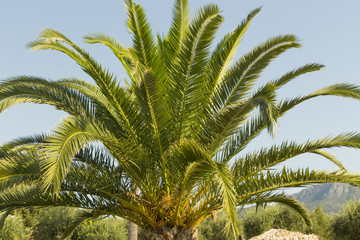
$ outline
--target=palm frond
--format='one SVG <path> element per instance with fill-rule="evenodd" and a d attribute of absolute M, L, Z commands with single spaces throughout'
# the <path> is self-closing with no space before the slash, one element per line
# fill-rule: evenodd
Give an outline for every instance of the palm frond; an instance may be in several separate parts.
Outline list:
<path fill-rule="evenodd" d="M 44 185 L 43 187 L 45 190 L 51 187 L 54 192 L 58 192 L 60 190 L 61 182 L 66 176 L 70 168 L 73 158 L 80 150 L 83 146 L 88 144 L 97 140 L 97 134 L 92 126 L 89 125 L 92 123 L 72 117 L 66 117 L 57 127 L 54 131 L 54 133 L 47 138 L 42 151 L 44 160 L 40 163 L 44 173 L 43 177 L 44 181 Z"/>
<path fill-rule="evenodd" d="M 170 80 L 171 88 L 169 94 L 171 106 L 175 114 L 176 121 L 178 124 L 177 131 L 179 139 L 188 134 L 191 128 L 196 127 L 190 125 L 197 124 L 192 121 L 196 116 L 196 112 L 201 105 L 203 94 L 205 90 L 204 81 L 205 74 L 199 74 L 199 70 L 204 68 L 206 66 L 209 53 L 210 44 L 214 38 L 214 34 L 219 27 L 223 19 L 219 14 L 219 10 L 217 6 L 209 5 L 200 9 L 191 23 L 182 44 L 182 47 L 179 54 L 179 59 L 178 66 L 175 66 L 176 71 Z M 183 79 L 180 81 L 177 79 Z"/>
<path fill-rule="evenodd" d="M 246 181 L 239 181 L 235 188 L 238 195 L 239 204 L 248 204 L 247 201 L 253 199 L 255 199 L 263 194 L 267 194 L 272 192 L 276 190 L 294 187 L 301 187 L 306 185 L 313 184 L 329 182 L 334 182 L 345 183 L 350 184 L 355 186 L 359 186 L 359 182 L 360 178 L 357 174 L 352 174 L 347 172 L 341 171 L 329 172 L 309 170 L 310 169 L 300 169 L 296 170 L 288 169 L 284 167 L 281 171 L 268 171 L 259 173 L 257 176 L 253 176 L 249 177 Z"/>
<path fill-rule="evenodd" d="M 120 43 L 115 39 L 103 33 L 97 32 L 96 33 L 92 33 L 88 35 L 84 36 L 85 43 L 94 44 L 102 44 L 108 47 L 114 54 L 119 60 L 122 64 L 125 70 L 129 76 L 132 76 L 132 59 L 129 59 L 128 52 L 126 48 Z"/>
<path fill-rule="evenodd" d="M 133 103 L 129 94 L 122 89 L 119 89 L 116 94 L 119 100 L 119 104 L 121 105 L 122 109 L 120 112 L 115 108 L 111 102 L 109 102 L 98 86 L 83 80 L 73 78 L 71 79 L 61 79 L 55 82 L 60 85 L 78 92 L 89 98 L 92 103 L 94 109 L 93 118 L 102 119 L 106 117 L 107 121 L 103 123 L 113 134 L 117 136 L 132 135 L 132 131 L 129 131 L 129 126 L 128 121 L 131 119 L 132 126 L 134 129 L 140 125 L 141 125 L 139 116 L 138 109 Z"/>
<path fill-rule="evenodd" d="M 340 170 L 345 171 L 346 171 L 345 167 L 343 165 L 336 157 L 336 156 L 333 155 L 328 152 L 321 150 L 315 150 L 311 152 L 314 153 L 326 158 L 336 165 Z"/>
<path fill-rule="evenodd" d="M 260 113 L 263 117 L 264 119 L 267 123 L 267 128 L 269 132 L 272 137 L 274 135 L 278 117 L 279 117 L 279 110 L 276 101 L 276 85 L 275 85 L 271 83 L 267 83 L 266 85 L 262 87 L 256 92 L 252 98 L 254 99 L 253 101 L 256 106 L 259 106 Z"/>
<path fill-rule="evenodd" d="M 157 67 L 156 63 L 158 56 L 155 45 L 149 22 L 147 21 L 144 9 L 140 5 L 136 4 L 131 0 L 125 0 L 125 4 L 128 16 L 127 24 L 131 34 L 133 38 L 133 49 L 137 57 L 138 63 L 144 66 L 144 69 L 151 69 L 157 73 Z"/>
<path fill-rule="evenodd" d="M 60 238 L 65 240 L 66 239 L 70 239 L 71 236 L 75 229 L 84 222 L 93 218 L 94 218 L 95 212 L 96 211 L 91 212 L 87 211 L 82 211 L 78 213 L 75 219 L 66 229 L 62 234 Z"/>
<path fill-rule="evenodd" d="M 172 23 L 168 33 L 165 37 L 164 42 L 164 50 L 163 54 L 164 62 L 169 71 L 176 71 L 175 67 L 178 63 L 179 59 L 179 55 L 181 48 L 181 46 L 188 30 L 189 22 L 189 5 L 187 0 L 176 0 L 173 10 Z"/>
<path fill-rule="evenodd" d="M 155 137 L 154 141 L 158 144 L 156 148 L 159 153 L 160 158 L 164 150 L 169 144 L 169 138 L 168 129 L 171 123 L 171 116 L 166 103 L 163 98 L 164 94 L 164 90 L 155 75 L 150 71 L 146 71 L 143 76 L 141 85 L 137 88 L 134 89 L 135 94 L 139 100 L 139 104 L 141 107 L 141 111 L 144 115 L 143 118 L 148 122 L 144 122 L 146 126 L 150 126 L 151 130 L 150 135 Z"/>
<path fill-rule="evenodd" d="M 222 79 L 228 68 L 231 64 L 241 40 L 248 28 L 254 17 L 260 12 L 261 8 L 257 8 L 250 12 L 245 20 L 232 32 L 228 34 L 219 42 L 217 46 L 213 52 L 209 61 L 208 71 L 209 76 L 208 79 L 208 92 L 211 93 L 213 92 L 214 88 Z"/>
<path fill-rule="evenodd" d="M 276 95 L 276 87 L 272 84 L 268 84 L 261 88 L 248 100 L 231 105 L 220 112 L 218 116 L 213 117 L 203 125 L 204 133 L 201 133 L 200 136 L 206 136 L 208 139 L 202 139 L 205 145 L 210 143 L 209 149 L 212 151 L 217 151 L 224 143 L 234 132 L 240 124 L 244 122 L 255 107 L 259 107 L 260 111 L 262 115 L 267 121 L 268 125 L 270 125 L 270 129 L 273 129 L 273 127 L 276 123 L 278 116 L 278 109 L 275 103 Z"/>
<path fill-rule="evenodd" d="M 0 159 L 5 157 L 12 153 L 14 154 L 21 153 L 28 150 L 33 151 L 35 151 L 39 149 L 46 138 L 47 134 L 37 134 L 33 135 L 24 137 L 19 137 L 9 142 L 5 142 L 0 148 L 0 152 L 5 153 L 7 154 L 0 154 Z"/>
<path fill-rule="evenodd" d="M 37 181 L 40 181 L 41 177 L 41 172 L 39 162 L 39 157 L 35 154 L 31 152 L 23 152 L 20 154 L 14 155 L 10 155 L 9 157 L 1 159 L 0 164 L 0 183 L 1 189 L 5 189 L 14 185 L 25 183 L 29 183 Z"/>
<path fill-rule="evenodd" d="M 85 114 L 90 115 L 92 114 L 92 105 L 86 98 L 64 87 L 60 86 L 53 82 L 40 78 L 24 76 L 20 76 L 6 80 L 1 83 L 0 98 L 0 112 L 1 112 L 15 105 L 26 103 L 33 103 L 51 105 L 59 109 L 74 115 L 81 115 Z"/>
<path fill-rule="evenodd" d="M 289 72 L 285 74 L 279 78 L 271 82 L 274 84 L 279 88 L 280 87 L 286 84 L 292 80 L 304 74 L 312 72 L 318 71 L 324 68 L 324 65 L 315 63 L 311 63 L 313 64 L 307 64 L 294 70 Z"/>
<path fill-rule="evenodd" d="M 269 122 L 267 118 L 263 115 L 259 115 L 251 118 L 246 122 L 238 129 L 234 133 L 223 147 L 221 153 L 218 157 L 223 161 L 227 162 L 231 160 L 234 156 L 243 150 L 254 138 L 260 134 L 262 130 L 269 126 Z M 351 98 L 359 100 L 360 95 L 360 91 L 359 87 L 352 84 L 346 84 L 337 84 L 321 89 L 310 94 L 306 96 L 298 97 L 291 99 L 286 99 L 281 101 L 278 105 L 278 111 L 279 117 L 283 116 L 286 112 L 292 109 L 296 106 L 308 100 L 321 96 L 339 96 Z"/>
<path fill-rule="evenodd" d="M 232 166 L 233 173 L 238 179 L 242 179 L 247 177 L 258 174 L 262 171 L 268 169 L 293 157 L 306 153 L 313 153 L 320 154 L 316 151 L 327 148 L 340 147 L 345 147 L 360 148 L 360 135 L 352 133 L 349 134 L 343 134 L 333 137 L 327 137 L 319 140 L 309 141 L 304 144 L 297 144 L 294 142 L 285 142 L 280 145 L 279 146 L 275 145 L 268 149 L 264 148 L 255 153 L 250 153 L 236 160 Z M 333 161 L 333 159 L 326 156 L 327 159 Z"/>
<path fill-rule="evenodd" d="M 352 98 L 358 100 L 360 99 L 360 88 L 357 86 L 353 84 L 339 83 L 341 84 L 335 84 L 316 91 L 306 96 L 293 98 L 294 99 L 289 99 L 281 101 L 279 105 L 279 111 L 283 114 L 297 105 L 303 102 L 316 97 L 323 96 L 338 96 Z"/>
<path fill-rule="evenodd" d="M 223 199 L 223 203 L 222 207 L 228 219 L 227 230 L 229 234 L 231 230 L 236 238 L 239 234 L 239 233 L 237 225 L 236 202 L 236 197 L 235 190 L 233 187 L 233 181 L 231 172 L 227 167 L 226 165 L 219 163 L 215 163 L 217 164 L 213 164 L 216 166 L 214 170 L 221 187 L 221 194 Z"/>
<path fill-rule="evenodd" d="M 61 52 L 63 52 L 75 60 L 83 69 L 89 76 L 93 78 L 108 101 L 113 104 L 116 108 L 120 115 L 127 125 L 130 133 L 135 140 L 137 135 L 136 134 L 132 122 L 128 117 L 128 112 L 124 107 L 125 103 L 127 107 L 131 107 L 131 103 L 128 99 L 123 97 L 124 95 L 124 90 L 120 87 L 112 73 L 108 71 L 103 69 L 89 54 L 58 31 L 50 29 L 44 29 L 40 34 L 39 39 L 28 44 L 29 48 L 30 46 L 32 50 L 49 49 L 57 50 L 59 44 L 63 49 L 67 49 Z M 72 50 L 64 45 L 65 43 L 75 50 Z"/>
<path fill-rule="evenodd" d="M 264 43 L 258 46 L 238 60 L 234 66 L 229 69 L 221 82 L 218 83 L 214 92 L 211 98 L 211 102 L 212 102 L 217 111 L 240 100 L 248 95 L 250 90 L 261 73 L 271 62 L 276 57 L 287 50 L 292 48 L 299 47 L 298 39 L 293 35 L 286 35 L 282 36 L 278 36 L 270 39 Z"/>

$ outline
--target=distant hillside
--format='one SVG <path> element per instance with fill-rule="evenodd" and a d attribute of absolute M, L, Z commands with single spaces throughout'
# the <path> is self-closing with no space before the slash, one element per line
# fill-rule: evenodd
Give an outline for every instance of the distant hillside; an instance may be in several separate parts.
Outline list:
<path fill-rule="evenodd" d="M 292 195 L 301 202 L 305 204 L 310 210 L 312 210 L 322 203 L 323 209 L 326 212 L 337 212 L 342 209 L 343 205 L 349 200 L 360 201 L 360 188 L 354 187 L 346 184 L 332 183 L 324 184 L 319 185 L 309 188 L 303 190 L 298 193 Z"/>

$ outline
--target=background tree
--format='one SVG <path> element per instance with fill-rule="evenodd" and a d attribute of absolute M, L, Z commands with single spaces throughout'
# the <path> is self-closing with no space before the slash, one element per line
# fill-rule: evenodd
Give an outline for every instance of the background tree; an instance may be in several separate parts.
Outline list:
<path fill-rule="evenodd" d="M 213 215 L 213 217 L 208 218 L 201 223 L 198 228 L 198 239 L 201 240 L 205 240 L 209 239 L 214 240 L 224 240 L 229 239 L 229 235 L 228 237 L 225 230 L 226 228 L 227 220 L 225 215 L 221 214 L 219 216 L 215 215 Z M 239 236 L 243 235 L 242 230 L 242 222 L 238 221 L 240 233 Z M 230 237 L 233 238 L 233 236 Z"/>
<path fill-rule="evenodd" d="M 74 232 L 71 239 L 76 240 L 122 240 L 127 239 L 128 235 L 127 236 L 127 231 L 128 225 L 125 220 L 118 219 L 112 218 L 107 218 L 100 221 L 88 221 L 81 225 Z"/>
<path fill-rule="evenodd" d="M 125 86 L 121 85 L 110 71 L 104 68 L 85 51 L 60 32 L 50 29 L 43 30 L 38 39 L 28 45 L 33 50 L 51 49 L 64 53 L 74 60 L 94 82 L 77 79 L 63 79 L 52 81 L 38 77 L 20 76 L 5 80 L 0 84 L 0 113 L 16 104 L 28 103 L 47 104 L 69 113 L 50 133 L 17 139 L 3 145 L 0 150 L 0 184 L 3 190 L 0 195 L 0 209 L 6 211 L 26 207 L 64 206 L 80 209 L 62 237 L 69 236 L 78 225 L 91 219 L 99 219 L 110 215 L 120 217 L 130 221 L 142 228 L 144 239 L 196 239 L 196 226 L 205 219 L 218 212 L 224 212 L 227 219 L 227 231 L 235 237 L 239 234 L 236 209 L 244 205 L 277 202 L 287 205 L 295 210 L 309 223 L 310 219 L 306 210 L 295 200 L 280 193 L 276 189 L 325 182 L 340 182 L 359 185 L 359 176 L 348 172 L 337 159 L 324 150 L 335 147 L 360 147 L 360 134 L 346 133 L 303 143 L 287 142 L 246 154 L 240 154 L 252 140 L 265 130 L 274 135 L 278 118 L 304 101 L 326 95 L 360 98 L 359 86 L 344 83 L 332 85 L 306 95 L 277 101 L 277 91 L 297 77 L 321 69 L 324 65 L 313 63 L 304 65 L 260 86 L 256 86 L 256 81 L 272 60 L 289 49 L 300 47 L 298 38 L 291 34 L 277 36 L 269 39 L 233 62 L 237 48 L 252 20 L 261 9 L 253 10 L 244 21 L 212 48 L 216 32 L 223 20 L 217 5 L 209 4 L 199 9 L 191 21 L 189 16 L 188 1 L 177 0 L 174 7 L 172 23 L 168 33 L 154 38 L 143 8 L 129 0 L 124 2 L 128 13 L 128 24 L 134 45 L 126 47 L 112 38 L 102 33 L 94 33 L 85 37 L 85 41 L 91 44 L 100 43 L 110 48 L 123 66 L 128 75 Z M 289 159 L 305 153 L 317 154 L 336 164 L 340 168 L 333 172 L 275 167 Z"/>
<path fill-rule="evenodd" d="M 12 215 L 5 219 L 4 225 L 0 231 L 0 239 L 3 240 L 9 240 L 7 239 L 16 240 L 26 240 L 30 238 L 31 233 L 31 229 L 27 229 L 22 223 L 22 221 L 18 218 Z"/>
<path fill-rule="evenodd" d="M 42 209 L 36 221 L 38 222 L 35 226 L 32 236 L 36 239 L 42 240 L 55 239 L 60 239 L 65 231 L 73 221 L 76 221 L 77 212 L 73 209 L 62 207 L 55 208 Z M 127 229 L 128 225 L 125 220 L 112 218 L 107 218 L 100 221 L 86 221 L 75 230 L 69 239 L 74 240 L 100 240 L 104 239 L 115 240 L 123 240 L 127 238 Z"/>
<path fill-rule="evenodd" d="M 41 240 L 56 239 L 60 239 L 63 233 L 66 229 L 75 219 L 75 212 L 73 209 L 61 207 L 53 208 L 44 209 L 39 216 L 38 222 L 34 227 L 32 235 L 35 239 Z"/>
<path fill-rule="evenodd" d="M 313 233 L 317 235 L 322 240 L 330 239 L 334 239 L 333 236 L 333 230 L 331 226 L 332 218 L 333 217 L 329 215 L 324 212 L 321 205 L 312 210 L 311 217 L 313 225 L 311 231 Z"/>
<path fill-rule="evenodd" d="M 359 227 L 360 223 L 360 202 L 356 202 L 350 201 L 344 207 L 342 211 L 339 215 L 335 217 L 333 222 L 332 227 L 335 237 L 334 239 L 342 239 L 347 240 L 354 239 L 358 239 L 360 235 L 360 231 Z"/>
<path fill-rule="evenodd" d="M 296 212 L 292 211 L 288 208 L 283 206 L 270 206 L 263 209 L 256 209 L 254 208 L 247 210 L 245 216 L 243 220 L 243 224 L 244 234 L 247 239 L 260 235 L 265 232 L 269 230 L 274 228 L 279 229 L 285 229 L 290 231 L 305 232 L 307 227 L 304 221 Z"/>
<path fill-rule="evenodd" d="M 29 229 L 33 229 L 34 226 L 38 223 L 39 215 L 42 211 L 38 209 L 30 208 L 27 208 L 23 209 L 17 209 L 14 211 L 14 215 L 18 218 L 22 220 L 21 221 L 24 227 Z"/>

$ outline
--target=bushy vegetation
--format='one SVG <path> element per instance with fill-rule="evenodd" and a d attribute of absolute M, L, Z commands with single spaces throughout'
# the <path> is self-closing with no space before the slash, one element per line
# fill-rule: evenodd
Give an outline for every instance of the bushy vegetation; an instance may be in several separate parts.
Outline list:
<path fill-rule="evenodd" d="M 360 202 L 355 202 L 349 201 L 345 206 L 340 214 L 335 217 L 333 223 L 332 222 L 332 227 L 335 238 L 336 239 L 348 240 L 359 239 L 360 233 Z"/>
<path fill-rule="evenodd" d="M 24 240 L 33 239 L 40 240 L 59 239 L 67 228 L 76 218 L 76 210 L 70 208 L 59 207 L 55 208 L 46 208 L 41 210 L 29 209 L 13 212 L 11 216 L 6 218 L 4 225 L 0 233 L 0 240 Z M 70 239 L 75 240 L 122 240 L 127 239 L 127 222 L 124 220 L 116 218 L 105 218 L 98 221 L 92 220 L 82 223 L 73 233 Z"/>
<path fill-rule="evenodd" d="M 74 211 L 68 208 L 57 207 L 59 208 L 51 208 L 42 210 L 38 220 L 38 224 L 34 228 L 33 235 L 36 240 L 40 240 L 59 239 L 61 235 L 70 224 L 74 218 Z"/>
<path fill-rule="evenodd" d="M 23 240 L 27 239 L 30 235 L 30 231 L 25 228 L 20 219 L 14 216 L 9 216 L 11 217 L 7 217 L 4 223 L 4 225 L 1 231 L 0 232 L 0 239 L 3 240 Z"/>
<path fill-rule="evenodd" d="M 317 235 L 322 239 L 327 240 L 334 239 L 333 236 L 333 230 L 332 226 L 333 216 L 327 214 L 323 211 L 322 206 L 316 208 L 312 211 L 311 215 L 313 226 L 311 232 Z"/>
<path fill-rule="evenodd" d="M 301 231 L 307 228 L 305 223 L 301 216 L 287 207 L 279 206 L 274 207 L 268 207 L 264 209 L 252 209 L 248 210 L 242 222 L 244 230 L 244 235 L 248 238 L 262 234 L 264 232 L 273 228 L 284 229 L 292 231 Z"/>
<path fill-rule="evenodd" d="M 355 202 L 349 201 L 339 213 L 330 215 L 324 212 L 321 206 L 314 209 L 311 213 L 312 227 L 308 227 L 301 216 L 287 207 L 283 206 L 268 206 L 265 208 L 249 208 L 241 214 L 238 222 L 239 226 L 241 240 L 248 239 L 261 234 L 273 228 L 283 229 L 300 232 L 308 234 L 315 234 L 319 236 L 321 240 L 350 240 L 357 239 L 360 234 L 360 202 Z M 76 215 L 76 210 L 62 207 L 56 208 L 48 208 L 40 210 L 34 209 L 28 209 L 14 212 L 5 220 L 3 228 L 0 232 L 0 240 L 23 240 L 34 239 L 39 240 L 58 239 L 71 222 L 75 221 Z M 127 239 L 127 231 L 128 223 L 124 219 L 110 218 L 92 220 L 82 223 L 73 233 L 70 240 L 120 240 Z M 225 240 L 229 239 L 224 230 L 226 226 L 226 217 L 222 214 L 213 214 L 213 217 L 207 219 L 200 224 L 198 228 L 198 240 Z"/>
<path fill-rule="evenodd" d="M 239 239 L 248 239 L 261 234 L 273 228 L 284 229 L 291 231 L 301 232 L 307 234 L 316 234 L 322 240 L 339 240 L 337 239 L 350 240 L 357 239 L 360 234 L 360 202 L 348 202 L 338 214 L 328 214 L 323 211 L 322 206 L 315 208 L 311 213 L 312 227 L 308 227 L 302 218 L 298 214 L 286 207 L 282 206 L 269 206 L 264 209 L 260 209 L 250 208 L 240 217 L 239 222 L 242 237 Z M 198 229 L 199 233 L 199 240 L 204 240 L 208 239 L 217 240 L 224 240 L 228 239 L 223 229 L 224 229 L 226 223 L 224 217 L 220 215 L 218 220 L 214 221 L 210 218 L 201 223 Z"/>
<path fill-rule="evenodd" d="M 209 240 L 207 239 L 215 240 L 219 240 L 228 239 L 226 234 L 224 230 L 226 226 L 226 219 L 224 215 L 220 215 L 218 216 L 214 216 L 213 218 L 209 218 L 204 221 L 199 225 L 198 230 L 198 239 L 201 240 Z M 239 228 L 240 232 L 240 235 L 244 235 L 242 233 L 241 225 Z"/>
<path fill-rule="evenodd" d="M 127 225 L 128 227 L 127 221 L 113 218 L 108 218 L 100 221 L 89 221 L 83 224 L 78 228 L 75 231 L 71 239 L 82 240 L 122 240 L 127 239 Z"/>

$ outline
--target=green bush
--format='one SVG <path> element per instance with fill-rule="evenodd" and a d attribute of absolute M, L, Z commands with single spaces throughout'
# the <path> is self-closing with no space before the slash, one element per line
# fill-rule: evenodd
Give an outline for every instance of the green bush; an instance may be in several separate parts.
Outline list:
<path fill-rule="evenodd" d="M 20 219 L 14 216 L 11 215 L 6 218 L 4 225 L 0 232 L 0 239 L 3 240 L 24 240 L 28 239 L 29 235 L 27 232 Z"/>
<path fill-rule="evenodd" d="M 55 208 L 50 208 L 42 209 L 39 215 L 38 223 L 34 226 L 33 233 L 34 239 L 39 240 L 54 240 L 59 239 L 61 235 L 73 220 L 75 217 L 75 212 L 73 209 L 61 207 L 57 207 Z"/>
<path fill-rule="evenodd" d="M 39 213 L 43 210 L 32 208 L 27 208 L 25 209 L 18 209 L 14 211 L 14 215 L 19 218 L 24 226 L 24 227 L 32 229 L 38 223 L 39 215 Z"/>
<path fill-rule="evenodd" d="M 38 218 L 37 223 L 34 228 L 33 235 L 34 239 L 39 240 L 55 240 L 60 238 L 63 233 L 76 217 L 76 210 L 70 208 L 58 207 L 56 208 L 50 208 L 41 210 Z M 125 220 L 112 218 L 109 218 L 98 221 L 89 221 L 85 222 L 75 229 L 71 237 L 72 240 L 104 240 L 108 239 L 115 240 L 122 240 L 127 238 L 127 224 Z"/>
<path fill-rule="evenodd" d="M 320 206 L 312 211 L 311 216 L 313 227 L 310 231 L 299 214 L 288 208 L 283 206 L 271 206 L 257 211 L 253 208 L 247 209 L 240 215 L 239 224 L 241 232 L 247 239 L 259 235 L 272 228 L 278 228 L 307 233 L 311 232 L 317 235 L 324 240 L 338 239 L 349 240 L 357 239 L 360 234 L 360 203 L 349 202 L 344 208 L 342 212 L 334 217 L 330 216 L 324 212 Z M 40 210 L 35 210 L 15 211 L 16 217 L 10 215 L 5 221 L 3 230 L 0 233 L 0 240 L 11 239 L 18 240 L 27 239 L 26 230 L 30 231 L 32 226 L 34 239 L 39 240 L 58 239 L 76 216 L 76 210 L 68 208 L 59 207 Z M 97 221 L 88 221 L 82 224 L 76 229 L 71 237 L 72 240 L 116 240 L 127 239 L 127 221 L 116 218 L 108 218 Z M 199 240 L 225 240 L 230 238 L 225 235 L 226 220 L 223 214 L 219 214 L 216 222 L 209 218 L 202 222 L 198 228 L 198 234 Z"/>
<path fill-rule="evenodd" d="M 264 209 L 258 209 L 252 208 L 245 210 L 242 216 L 239 220 L 240 229 L 244 239 L 248 239 L 255 236 L 262 234 L 264 232 L 274 228 L 286 229 L 292 231 L 306 232 L 309 231 L 307 226 L 301 216 L 293 210 L 287 207 L 286 206 L 275 206 L 269 206 Z M 204 221 L 199 225 L 198 230 L 199 240 L 205 240 L 209 239 L 214 240 L 225 240 L 230 238 L 225 235 L 224 230 L 226 225 L 226 221 L 223 215 L 220 215 L 218 220 L 214 221 L 210 218 Z M 315 214 L 314 216 L 319 216 Z"/>
<path fill-rule="evenodd" d="M 127 221 L 120 219 L 111 218 L 107 218 L 99 221 L 89 221 L 84 223 L 77 228 L 74 233 L 71 239 L 76 240 L 107 240 L 105 239 L 112 240 L 122 240 L 127 239 L 127 225 L 128 227 Z"/>
<path fill-rule="evenodd" d="M 335 217 L 332 226 L 333 231 L 336 239 L 348 240 L 352 240 L 359 239 L 360 233 L 360 202 L 355 202 L 349 201 L 345 206 L 340 214 Z"/>
<path fill-rule="evenodd" d="M 327 214 L 323 211 L 322 206 L 320 205 L 313 210 L 311 214 L 312 224 L 313 222 L 313 227 L 311 232 L 316 235 L 319 236 L 320 240 L 328 240 L 333 239 L 333 230 L 331 226 L 331 223 L 332 217 Z"/>
<path fill-rule="evenodd" d="M 293 210 L 283 206 L 269 206 L 264 209 L 250 209 L 246 211 L 243 222 L 243 227 L 246 238 L 250 238 L 261 234 L 273 228 L 286 229 L 286 230 L 304 232 L 307 230 L 307 226 L 301 216 Z"/>
<path fill-rule="evenodd" d="M 226 219 L 225 218 L 221 216 L 220 218 L 215 221 L 211 218 L 209 218 L 205 220 L 201 223 L 200 224 L 198 228 L 198 236 L 199 240 L 206 240 L 210 239 L 215 240 L 222 240 L 227 239 L 224 231 L 226 223 Z"/>

